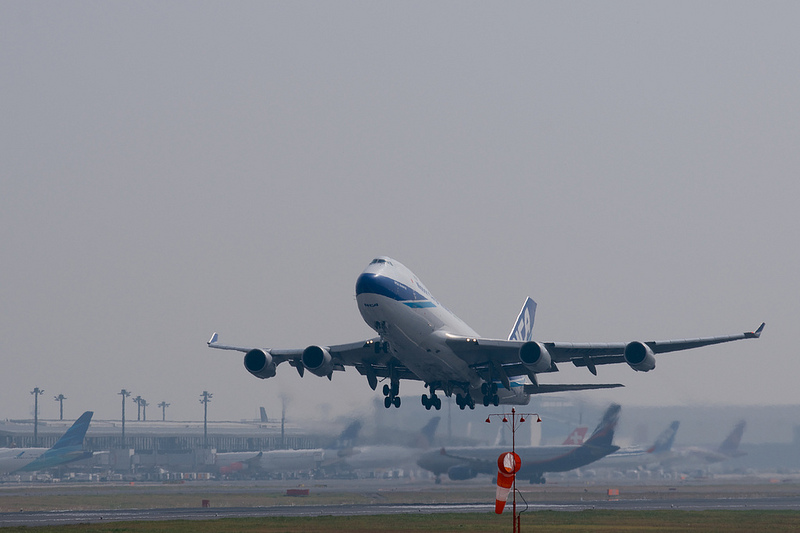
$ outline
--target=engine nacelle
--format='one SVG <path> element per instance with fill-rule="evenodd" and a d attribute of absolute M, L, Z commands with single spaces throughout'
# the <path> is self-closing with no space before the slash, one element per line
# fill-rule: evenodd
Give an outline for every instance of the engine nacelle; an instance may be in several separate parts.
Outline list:
<path fill-rule="evenodd" d="M 244 357 L 244 365 L 248 372 L 257 377 L 263 379 L 274 377 L 276 374 L 276 365 L 273 361 L 271 354 L 264 350 L 258 349 L 254 349 L 247 352 Z"/>
<path fill-rule="evenodd" d="M 551 368 L 552 360 L 551 356 L 544 345 L 537 342 L 532 341 L 524 343 L 520 348 L 519 353 L 519 357 L 522 363 L 529 369 L 534 372 L 546 372 Z"/>
<path fill-rule="evenodd" d="M 626 345 L 624 352 L 624 358 L 627 364 L 632 368 L 637 371 L 647 372 L 655 368 L 655 357 L 653 351 L 645 344 L 639 341 L 633 341 Z"/>
<path fill-rule="evenodd" d="M 466 480 L 474 478 L 479 474 L 473 470 L 469 466 L 463 465 L 457 465 L 448 469 L 447 473 L 449 478 L 454 481 Z"/>
<path fill-rule="evenodd" d="M 303 351 L 301 359 L 303 366 L 314 374 L 321 377 L 328 377 L 332 372 L 334 367 L 330 353 L 325 349 L 318 346 L 310 346 Z"/>

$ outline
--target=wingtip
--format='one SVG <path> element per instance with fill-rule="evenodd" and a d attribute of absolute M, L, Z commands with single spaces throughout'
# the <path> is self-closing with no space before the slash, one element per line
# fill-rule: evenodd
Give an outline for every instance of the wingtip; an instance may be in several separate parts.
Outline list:
<path fill-rule="evenodd" d="M 761 335 L 765 326 L 765 322 L 762 322 L 760 326 L 753 332 L 747 334 L 748 339 L 749 338 L 759 338 Z"/>
<path fill-rule="evenodd" d="M 214 332 L 210 339 L 209 339 L 207 343 L 209 346 L 217 342 L 218 340 L 218 336 L 217 332 Z"/>

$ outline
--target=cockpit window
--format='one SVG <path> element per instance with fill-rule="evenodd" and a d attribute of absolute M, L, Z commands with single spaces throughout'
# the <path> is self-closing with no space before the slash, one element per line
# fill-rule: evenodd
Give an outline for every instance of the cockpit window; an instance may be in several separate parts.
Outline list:
<path fill-rule="evenodd" d="M 392 265 L 391 262 L 387 261 L 384 259 L 380 258 L 376 258 L 371 261 L 370 265 L 375 264 L 389 264 L 390 266 Z"/>

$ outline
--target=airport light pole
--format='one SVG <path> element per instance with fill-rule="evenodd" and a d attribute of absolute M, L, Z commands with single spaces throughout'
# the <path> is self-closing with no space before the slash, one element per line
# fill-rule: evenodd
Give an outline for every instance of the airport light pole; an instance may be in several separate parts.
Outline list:
<path fill-rule="evenodd" d="M 207 391 L 203 391 L 201 395 L 201 399 L 199 401 L 204 404 L 204 447 L 208 449 L 207 430 L 207 406 L 211 399 L 213 395 Z"/>
<path fill-rule="evenodd" d="M 122 396 L 122 445 L 124 448 L 125 442 L 125 399 L 131 395 L 131 393 L 125 389 L 122 389 L 118 394 Z"/>
<path fill-rule="evenodd" d="M 38 396 L 44 393 L 44 390 L 39 388 L 40 387 L 36 387 L 30 393 L 35 396 L 34 422 L 34 446 L 38 445 Z"/>
<path fill-rule="evenodd" d="M 525 422 L 525 417 L 536 416 L 536 422 L 540 423 L 541 419 L 537 413 L 516 413 L 515 408 L 512 406 L 511 413 L 489 414 L 484 422 L 491 423 L 491 416 L 502 417 L 502 423 L 510 424 L 512 435 L 512 452 L 516 457 L 515 446 L 515 433 L 517 428 L 520 424 Z M 516 511 L 516 476 L 514 476 L 512 487 L 513 496 L 512 515 L 512 531 L 515 533 L 520 533 L 521 529 L 519 519 L 520 518 Z M 511 419 L 509 423 L 509 414 Z"/>
<path fill-rule="evenodd" d="M 59 402 L 60 404 L 60 420 L 63 420 L 63 400 L 68 399 L 62 394 L 60 394 L 56 396 L 55 395 L 54 400 Z"/>
<path fill-rule="evenodd" d="M 165 421 L 165 413 L 166 407 L 170 406 L 170 403 L 168 403 L 164 401 L 163 401 L 156 405 L 162 409 L 162 421 Z"/>
<path fill-rule="evenodd" d="M 137 405 L 137 421 L 141 421 L 141 417 L 142 403 L 143 399 L 140 395 L 132 399 Z"/>

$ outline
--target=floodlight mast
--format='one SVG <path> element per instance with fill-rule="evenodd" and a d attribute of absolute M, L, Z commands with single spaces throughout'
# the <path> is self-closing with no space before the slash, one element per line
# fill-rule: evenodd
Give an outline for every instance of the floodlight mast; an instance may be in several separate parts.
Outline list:
<path fill-rule="evenodd" d="M 207 391 L 203 391 L 201 395 L 201 399 L 199 401 L 204 404 L 204 448 L 208 448 L 207 429 L 207 406 L 211 399 L 213 395 Z"/>
<path fill-rule="evenodd" d="M 60 394 L 56 396 L 55 395 L 54 400 L 59 402 L 60 404 L 60 420 L 63 420 L 63 400 L 67 399 L 67 397 L 62 394 Z"/>
<path fill-rule="evenodd" d="M 131 395 L 131 392 L 127 391 L 126 389 L 122 389 L 118 394 L 122 396 L 122 431 L 121 444 L 124 448 L 125 442 L 125 399 Z"/>
<path fill-rule="evenodd" d="M 40 387 L 36 387 L 29 393 L 35 396 L 34 422 L 34 446 L 38 446 L 38 396 L 44 393 L 44 390 L 39 388 Z"/>
<path fill-rule="evenodd" d="M 167 401 L 163 401 L 156 405 L 162 409 L 162 421 L 165 421 L 165 413 L 166 407 L 170 406 L 170 403 L 165 402 Z"/>
<path fill-rule="evenodd" d="M 510 413 L 511 421 L 508 420 L 509 413 L 489 414 L 484 422 L 491 423 L 491 417 L 502 417 L 502 423 L 510 424 L 512 435 L 512 452 L 516 457 L 515 446 L 515 433 L 518 425 L 525 422 L 525 417 L 536 416 L 536 422 L 539 423 L 542 421 L 540 417 L 537 413 L 517 413 L 513 406 Z M 514 475 L 512 486 L 513 499 L 512 502 L 512 529 L 513 533 L 521 533 L 520 518 L 516 511 L 516 475 Z"/>

